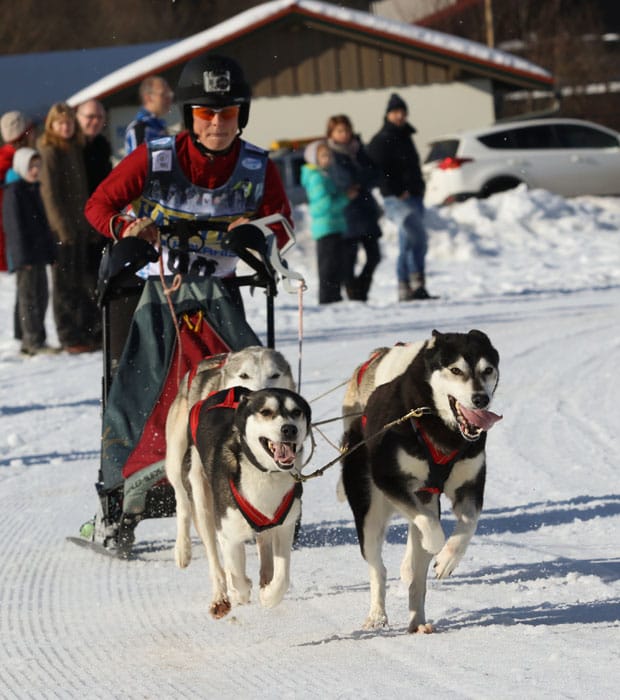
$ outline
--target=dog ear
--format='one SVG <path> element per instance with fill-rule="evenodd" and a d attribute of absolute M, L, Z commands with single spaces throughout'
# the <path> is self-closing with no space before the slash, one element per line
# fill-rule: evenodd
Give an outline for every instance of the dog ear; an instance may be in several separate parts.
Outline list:
<path fill-rule="evenodd" d="M 491 342 L 490 341 L 487 335 L 483 332 L 477 329 L 471 329 L 468 333 L 469 336 L 473 338 L 477 338 L 479 340 L 487 342 Z"/>
<path fill-rule="evenodd" d="M 434 338 L 441 338 L 443 334 L 437 330 L 435 328 L 432 332 L 433 339 Z"/>

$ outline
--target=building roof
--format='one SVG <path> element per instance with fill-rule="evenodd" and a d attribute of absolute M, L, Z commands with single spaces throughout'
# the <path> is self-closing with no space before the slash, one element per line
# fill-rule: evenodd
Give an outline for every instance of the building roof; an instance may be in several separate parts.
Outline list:
<path fill-rule="evenodd" d="M 0 56 L 0 75 L 2 75 L 2 89 L 0 93 L 0 114 L 13 110 L 21 110 L 33 119 L 43 119 L 52 104 L 64 100 L 70 95 L 121 67 L 175 42 L 167 41 L 163 42 L 80 50 L 45 52 Z"/>
<path fill-rule="evenodd" d="M 388 42 L 416 51 L 419 55 L 456 62 L 474 73 L 479 72 L 498 80 L 524 87 L 535 88 L 549 87 L 553 82 L 552 76 L 544 69 L 517 56 L 468 40 L 418 26 L 404 23 L 317 0 L 272 0 L 241 13 L 215 26 L 155 51 L 104 76 L 69 97 L 68 102 L 74 105 L 91 98 L 104 98 L 139 83 L 145 76 L 157 73 L 164 73 L 209 50 L 213 50 L 254 33 L 272 24 L 293 16 L 317 26 L 360 35 L 382 43 Z"/>

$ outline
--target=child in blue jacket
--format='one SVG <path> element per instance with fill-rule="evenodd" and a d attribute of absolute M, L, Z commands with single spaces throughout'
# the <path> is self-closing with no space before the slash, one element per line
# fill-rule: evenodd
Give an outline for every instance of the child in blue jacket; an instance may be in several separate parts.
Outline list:
<path fill-rule="evenodd" d="M 21 326 L 22 354 L 33 355 L 57 351 L 46 346 L 46 333 L 44 323 L 49 297 L 49 292 L 46 266 L 55 261 L 55 242 L 47 220 L 39 189 L 39 175 L 41 159 L 37 151 L 23 146 L 14 153 L 13 170 L 19 179 L 5 185 L 2 215 L 6 238 L 8 267 L 11 272 L 16 272 L 18 317 Z"/>
<path fill-rule="evenodd" d="M 343 282 L 343 255 L 342 238 L 346 225 L 344 211 L 349 201 L 347 195 L 337 187 L 327 172 L 331 162 L 331 151 L 325 141 L 315 141 L 307 146 L 304 153 L 306 162 L 301 171 L 301 182 L 307 195 L 311 220 L 310 227 L 312 238 L 317 242 L 317 257 L 319 281 L 319 303 L 324 304 L 341 301 L 341 286 Z"/>

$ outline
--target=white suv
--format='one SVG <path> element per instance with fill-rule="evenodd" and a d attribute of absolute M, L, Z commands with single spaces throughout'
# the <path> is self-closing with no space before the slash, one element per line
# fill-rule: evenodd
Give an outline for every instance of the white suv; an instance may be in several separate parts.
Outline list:
<path fill-rule="evenodd" d="M 565 196 L 586 195 L 620 195 L 620 133 L 584 120 L 549 118 L 542 119 L 508 122 L 486 128 L 466 131 L 434 140 L 422 169 L 426 182 L 425 203 L 430 206 L 460 201 L 472 196 L 483 197 L 513 188 L 522 183 L 532 188 L 541 188 Z"/>

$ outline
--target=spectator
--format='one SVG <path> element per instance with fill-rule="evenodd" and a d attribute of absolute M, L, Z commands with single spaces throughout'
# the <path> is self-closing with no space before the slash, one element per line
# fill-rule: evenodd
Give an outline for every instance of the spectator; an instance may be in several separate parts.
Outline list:
<path fill-rule="evenodd" d="M 40 156 L 34 149 L 23 147 L 14 152 L 13 169 L 20 179 L 6 186 L 2 215 L 6 236 L 9 270 L 16 272 L 18 312 L 22 341 L 21 352 L 26 355 L 57 352 L 46 344 L 45 318 L 49 297 L 46 265 L 53 264 L 55 257 L 55 246 L 53 237 L 47 221 L 39 188 Z"/>
<path fill-rule="evenodd" d="M 125 155 L 130 154 L 141 143 L 150 141 L 155 138 L 167 135 L 167 127 L 165 122 L 162 118 L 169 112 L 174 95 L 166 80 L 159 76 L 149 76 L 142 81 L 139 88 L 139 95 L 142 106 L 134 119 L 127 127 L 125 134 Z"/>
<path fill-rule="evenodd" d="M 102 132 L 105 125 L 105 109 L 99 100 L 91 99 L 79 105 L 76 110 L 77 120 L 85 140 L 84 147 L 84 155 L 89 197 L 100 184 L 112 170 L 112 150 L 110 142 Z M 101 236 L 96 232 L 92 231 L 88 237 L 86 249 L 86 256 L 85 271 L 87 275 L 86 283 L 95 297 L 97 286 L 100 263 L 104 246 Z M 97 319 L 93 331 L 94 338 L 98 341 L 101 335 L 99 318 Z"/>
<path fill-rule="evenodd" d="M 64 349 L 71 353 L 92 352 L 101 346 L 99 313 L 86 269 L 87 247 L 92 233 L 83 212 L 88 196 L 87 183 L 83 152 L 83 137 L 71 107 L 64 103 L 56 103 L 50 108 L 45 121 L 45 129 L 37 145 L 42 158 L 41 181 L 41 192 L 47 217 L 57 245 L 57 262 L 53 269 L 53 309 L 59 340 Z"/>
<path fill-rule="evenodd" d="M 11 111 L 4 114 L 0 120 L 0 133 L 4 142 L 0 149 L 0 271 L 8 271 L 5 249 L 5 239 L 2 224 L 2 197 L 3 191 L 1 186 L 5 181 L 6 175 L 12 165 L 14 155 L 17 149 L 24 146 L 32 146 L 34 142 L 34 131 L 32 123 L 28 120 L 24 114 L 18 111 Z"/>
<path fill-rule="evenodd" d="M 89 196 L 110 172 L 112 168 L 111 156 L 112 152 L 110 143 L 102 132 L 105 125 L 105 111 L 103 106 L 98 100 L 92 99 L 79 105 L 76 110 L 76 117 L 85 140 L 84 147 L 84 153 Z"/>
<path fill-rule="evenodd" d="M 343 238 L 344 284 L 349 299 L 366 301 L 374 272 L 381 259 L 378 239 L 382 236 L 378 222 L 380 210 L 370 190 L 379 184 L 379 173 L 367 155 L 359 137 L 353 133 L 353 127 L 348 115 L 337 115 L 329 118 L 327 126 L 327 141 L 332 153 L 332 164 L 329 171 L 336 185 L 345 191 L 350 200 L 345 210 L 346 227 Z M 360 244 L 365 252 L 365 263 L 359 275 L 354 275 Z"/>
<path fill-rule="evenodd" d="M 424 225 L 424 207 L 423 200 L 425 185 L 421 171 L 418 153 L 412 137 L 416 130 L 407 121 L 408 111 L 406 102 L 396 92 L 389 97 L 383 126 L 372 139 L 368 147 L 368 154 L 381 171 L 382 177 L 380 187 L 384 200 L 385 215 L 398 226 L 399 253 L 397 261 L 398 301 L 430 298 L 425 286 L 425 258 L 427 250 L 427 234 Z"/>
<path fill-rule="evenodd" d="M 328 173 L 332 158 L 330 149 L 325 141 L 320 140 L 310 143 L 306 148 L 304 154 L 306 162 L 301 171 L 301 182 L 307 194 L 309 211 L 311 219 L 310 227 L 312 238 L 317 242 L 317 258 L 319 282 L 319 305 L 341 301 L 341 287 L 343 280 L 343 233 L 346 227 L 344 211 L 349 202 L 347 195 L 339 189 Z"/>

